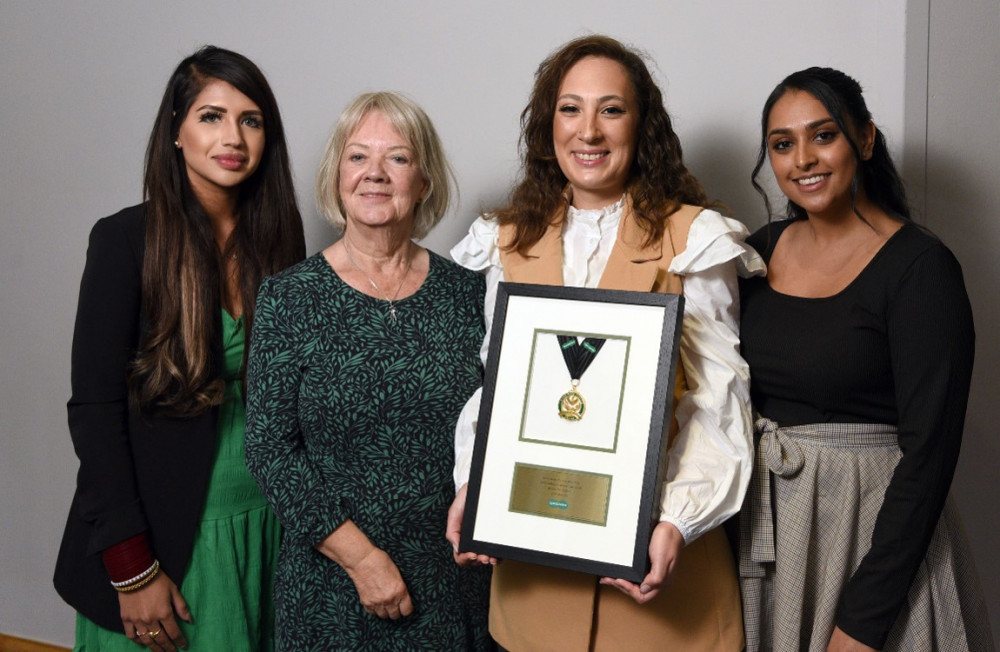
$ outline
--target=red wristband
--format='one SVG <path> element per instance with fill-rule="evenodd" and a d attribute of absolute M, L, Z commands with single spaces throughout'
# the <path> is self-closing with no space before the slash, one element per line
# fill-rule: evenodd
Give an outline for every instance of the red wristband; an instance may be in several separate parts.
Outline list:
<path fill-rule="evenodd" d="M 112 582 L 124 582 L 139 575 L 151 567 L 155 561 L 148 543 L 147 533 L 143 532 L 110 547 L 102 551 L 102 560 Z"/>

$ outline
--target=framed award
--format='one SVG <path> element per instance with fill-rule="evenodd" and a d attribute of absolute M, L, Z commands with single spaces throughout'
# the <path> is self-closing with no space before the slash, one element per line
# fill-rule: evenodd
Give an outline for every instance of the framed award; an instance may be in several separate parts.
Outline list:
<path fill-rule="evenodd" d="M 501 282 L 498 290 L 460 544 L 461 550 L 639 582 L 648 572 L 648 541 L 659 514 L 660 488 L 663 480 L 679 350 L 683 296 L 670 294 L 575 288 Z"/>

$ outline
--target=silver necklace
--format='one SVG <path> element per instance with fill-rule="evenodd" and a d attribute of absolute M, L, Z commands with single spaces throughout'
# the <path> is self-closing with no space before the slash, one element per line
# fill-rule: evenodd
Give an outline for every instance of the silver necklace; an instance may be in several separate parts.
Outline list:
<path fill-rule="evenodd" d="M 394 327 L 397 323 L 398 319 L 395 303 L 403 285 L 412 267 L 413 257 L 409 257 L 407 266 L 402 278 L 395 292 L 391 298 L 384 292 L 379 287 L 375 282 L 357 263 L 351 254 L 346 235 L 343 239 L 344 243 L 345 251 L 353 267 L 360 273 L 367 278 L 373 289 L 387 301 L 389 306 L 389 319 Z M 409 250 L 409 242 L 406 249 Z"/>

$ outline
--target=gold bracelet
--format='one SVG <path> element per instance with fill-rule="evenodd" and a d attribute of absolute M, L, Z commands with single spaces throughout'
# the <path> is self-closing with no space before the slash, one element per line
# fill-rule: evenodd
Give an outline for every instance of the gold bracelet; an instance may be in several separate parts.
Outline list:
<path fill-rule="evenodd" d="M 136 582 L 136 583 L 120 587 L 115 585 L 114 587 L 116 591 L 123 593 L 134 591 L 142 587 L 154 579 L 158 575 L 159 569 L 159 564 L 158 560 L 154 562 L 154 566 L 152 572 L 144 578 Z"/>

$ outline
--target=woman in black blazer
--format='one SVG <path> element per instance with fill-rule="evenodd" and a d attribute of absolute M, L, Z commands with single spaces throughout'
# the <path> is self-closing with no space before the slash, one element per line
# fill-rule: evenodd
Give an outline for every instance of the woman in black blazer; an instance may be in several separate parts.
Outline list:
<path fill-rule="evenodd" d="M 77 610 L 77 649 L 134 649 L 134 641 L 158 651 L 191 645 L 196 649 L 271 649 L 271 581 L 280 528 L 243 464 L 243 345 L 249 338 L 259 280 L 304 258 L 304 243 L 278 107 L 261 70 L 240 54 L 207 45 L 180 63 L 168 83 L 147 148 L 144 187 L 145 202 L 99 221 L 92 231 L 80 293 L 72 353 L 72 396 L 68 405 L 70 431 L 80 464 L 77 485 L 54 575 L 58 593 Z"/>

